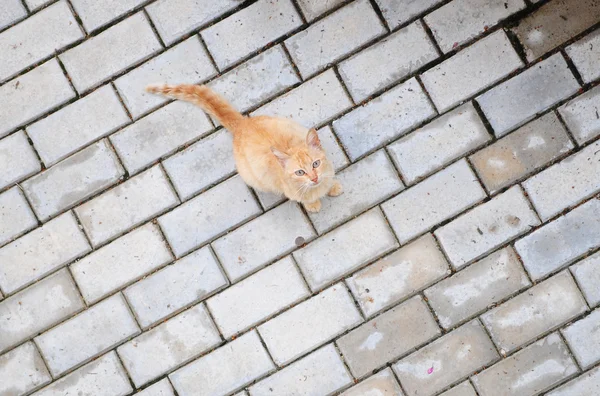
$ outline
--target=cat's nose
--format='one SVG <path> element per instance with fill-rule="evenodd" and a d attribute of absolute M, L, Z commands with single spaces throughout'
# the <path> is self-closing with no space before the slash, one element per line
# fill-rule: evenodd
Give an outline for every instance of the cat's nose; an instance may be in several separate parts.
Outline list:
<path fill-rule="evenodd" d="M 311 178 L 311 180 L 313 183 L 317 183 L 318 181 L 318 177 L 316 174 L 315 176 Z"/>

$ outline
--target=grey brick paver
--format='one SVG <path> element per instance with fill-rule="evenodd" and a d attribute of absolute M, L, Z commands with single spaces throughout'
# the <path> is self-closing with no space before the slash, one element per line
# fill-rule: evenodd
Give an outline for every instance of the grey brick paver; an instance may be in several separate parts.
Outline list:
<path fill-rule="evenodd" d="M 589 305 L 591 307 L 597 306 L 600 302 L 600 290 L 597 286 L 600 282 L 600 254 L 597 253 L 571 266 L 570 269 Z"/>
<path fill-rule="evenodd" d="M 171 261 L 172 257 L 156 225 L 148 224 L 125 235 L 94 252 L 70 266 L 70 268 L 86 302 L 93 303 Z"/>
<path fill-rule="evenodd" d="M 106 136 L 130 122 L 130 120 L 114 90 L 109 86 L 104 86 L 85 97 L 39 121 L 28 126 L 26 130 L 43 162 L 48 168 L 96 140 Z"/>
<path fill-rule="evenodd" d="M 499 81 L 522 66 L 523 64 L 510 42 L 504 31 L 500 30 L 466 48 L 437 66 L 423 73 L 422 78 L 423 83 L 437 108 L 441 112 L 445 111 L 457 104 Z"/>
<path fill-rule="evenodd" d="M 75 42 L 84 36 L 75 19 L 66 1 L 59 1 L 20 23 L 0 34 L 0 52 L 5 54 L 0 62 L 0 81 L 5 81 L 26 68 L 50 56 L 55 52 Z"/>
<path fill-rule="evenodd" d="M 51 382 L 52 378 L 49 373 L 38 351 L 32 342 L 28 342 L 1 356 L 0 357 L 0 375 L 5 381 L 0 382 L 0 394 L 9 396 L 23 394 L 34 391 L 39 388 Z"/>
<path fill-rule="evenodd" d="M 388 368 L 370 377 L 341 394 L 341 396 L 360 396 L 372 394 L 374 395 L 397 396 L 403 396 L 403 392 L 395 379 L 391 369 Z"/>
<path fill-rule="evenodd" d="M 339 72 L 355 102 L 360 102 L 378 90 L 386 87 L 418 70 L 438 57 L 438 53 L 426 33 L 422 23 L 417 21 L 362 51 L 339 64 Z"/>
<path fill-rule="evenodd" d="M 220 343 L 221 339 L 205 308 L 201 303 L 184 312 L 135 338 L 117 349 L 118 353 L 134 383 L 138 387 L 183 364 Z"/>
<path fill-rule="evenodd" d="M 63 320 L 84 308 L 84 304 L 67 269 L 63 269 L 22 291 L 10 297 L 6 298 L 0 302 L 0 353 L 12 347 Z"/>
<path fill-rule="evenodd" d="M 439 395 L 441 396 L 477 396 L 473 387 L 469 381 L 466 381 L 462 383 L 447 391 Z"/>
<path fill-rule="evenodd" d="M 600 30 L 597 29 L 585 37 L 567 47 L 566 52 L 573 62 L 574 63 L 584 82 L 588 83 L 600 78 L 600 71 L 595 64 L 595 62 L 600 55 Z"/>
<path fill-rule="evenodd" d="M 600 361 L 600 310 L 596 310 L 586 317 L 564 328 L 562 332 L 572 352 L 583 370 L 587 369 Z"/>
<path fill-rule="evenodd" d="M 158 165 L 147 171 L 130 179 L 101 195 L 76 208 L 75 212 L 92 244 L 97 246 L 122 234 L 138 225 L 179 204 L 179 200 L 170 185 L 163 171 Z"/>
<path fill-rule="evenodd" d="M 353 375 L 358 378 L 363 377 L 387 363 L 396 359 L 422 345 L 441 334 L 439 327 L 421 296 L 416 296 L 411 299 L 353 330 L 336 341 Z"/>
<path fill-rule="evenodd" d="M 251 331 L 222 347 L 176 371 L 169 376 L 172 383 L 179 396 L 207 396 L 217 394 L 228 394 L 240 389 L 260 377 L 274 370 L 275 368 L 255 331 Z"/>
<path fill-rule="evenodd" d="M 115 85 L 125 104 L 135 119 L 166 102 L 167 98 L 145 92 L 145 87 L 150 84 L 162 83 L 175 84 L 184 83 L 188 84 L 201 82 L 215 75 L 216 71 L 206 51 L 197 36 L 193 36 L 145 63 L 115 81 Z"/>
<path fill-rule="evenodd" d="M 0 246 L 5 244 L 37 226 L 37 221 L 22 192 L 18 187 L 14 187 L 0 194 L 0 222 L 3 226 L 0 229 Z M 0 287 L 2 283 L 0 274 Z M 2 266 L 0 263 L 0 272 Z M 0 250 L 0 257 L 2 254 Z"/>
<path fill-rule="evenodd" d="M 327 65 L 336 61 L 354 50 L 379 36 L 383 35 L 386 31 L 368 0 L 357 0 L 345 6 L 301 32 L 296 34 L 284 42 L 302 77 L 307 78 L 324 69 Z"/>
<path fill-rule="evenodd" d="M 565 271 L 524 292 L 481 316 L 483 322 L 488 329 L 495 343 L 503 352 L 508 353 L 538 336 L 555 328 L 579 315 L 587 310 L 587 306 L 572 277 Z"/>
<path fill-rule="evenodd" d="M 158 322 L 173 313 L 208 297 L 229 284 L 208 246 L 196 251 L 135 283 L 127 288 L 123 292 L 141 327 L 146 328 Z"/>
<path fill-rule="evenodd" d="M 5 0 L 0 6 L 0 30 L 19 20 L 27 16 L 27 12 L 23 4 L 20 0 Z"/>
<path fill-rule="evenodd" d="M 31 11 L 34 11 L 51 2 L 53 0 L 24 0 L 28 7 Z"/>
<path fill-rule="evenodd" d="M 353 161 L 381 145 L 400 136 L 421 123 L 434 117 L 436 113 L 428 98 L 416 79 L 412 78 L 371 101 L 365 106 L 359 107 L 333 122 L 333 128 Z"/>
<path fill-rule="evenodd" d="M 102 1 L 92 0 L 73 0 L 71 3 L 75 11 L 82 21 L 84 27 L 88 32 L 92 32 L 109 23 L 116 19 L 122 15 L 145 3 L 147 0 L 106 0 Z"/>
<path fill-rule="evenodd" d="M 600 135 L 600 88 L 596 87 L 582 95 L 575 98 L 559 108 L 559 112 L 569 129 L 572 133 L 579 144 L 582 144 Z"/>
<path fill-rule="evenodd" d="M 337 141 L 334 133 L 330 126 L 325 126 L 317 131 L 322 147 L 326 153 L 329 160 L 332 164 L 336 172 L 350 163 L 344 152 Z"/>
<path fill-rule="evenodd" d="M 258 329 L 274 361 L 279 365 L 283 365 L 329 341 L 362 321 L 361 317 L 352 300 L 350 295 L 340 282 L 310 299 L 299 304 L 287 311 L 262 325 Z"/>
<path fill-rule="evenodd" d="M 346 280 L 351 291 L 365 315 L 370 316 L 392 305 L 397 303 L 448 275 L 450 271 L 447 263 L 431 234 L 427 234 L 363 269 Z"/>
<path fill-rule="evenodd" d="M 324 235 L 304 248 L 293 253 L 311 289 L 316 291 L 369 262 L 397 248 L 398 244 L 381 211 L 377 208 L 361 215 L 328 234 Z"/>
<path fill-rule="evenodd" d="M 67 51 L 59 56 L 71 78 L 73 84 L 78 92 L 82 93 L 99 85 L 111 77 L 157 53 L 162 47 L 151 28 L 148 20 L 143 13 L 139 13 L 102 32 L 98 35 Z"/>
<path fill-rule="evenodd" d="M 408 396 L 430 396 L 451 385 L 460 381 L 483 367 L 495 362 L 499 357 L 492 343 L 478 321 L 472 321 L 447 334 L 398 362 L 393 367 Z"/>
<path fill-rule="evenodd" d="M 336 7 L 340 4 L 344 2 L 344 0 L 329 0 L 325 2 L 321 0 L 298 0 L 298 4 L 303 14 L 308 21 L 312 21 L 313 20 L 320 15 Z"/>
<path fill-rule="evenodd" d="M 302 24 L 302 20 L 290 0 L 259 0 L 259 1 L 202 31 L 201 35 L 220 70 L 224 69 L 253 52 L 297 28 Z"/>
<path fill-rule="evenodd" d="M 491 89 L 476 99 L 498 137 L 502 136 L 513 129 L 532 119 L 536 114 L 545 110 L 578 91 L 579 85 L 567 65 L 561 54 L 556 54 L 536 64 L 505 82 Z"/>
<path fill-rule="evenodd" d="M 137 335 L 140 331 L 122 295 L 119 293 L 103 301 L 78 315 L 42 334 L 34 339 L 44 358 L 52 375 L 56 377 L 76 366 L 86 362 L 110 349 L 130 337 Z"/>
<path fill-rule="evenodd" d="M 70 208 L 89 197 L 118 182 L 124 173 L 115 153 L 111 149 L 105 139 L 92 145 L 41 173 L 22 183 L 23 190 L 31 203 L 34 211 L 40 220 L 45 221 L 63 211 Z"/>
<path fill-rule="evenodd" d="M 348 373 L 339 355 L 333 346 L 330 344 L 326 346 L 265 379 L 250 387 L 250 391 L 253 396 L 269 396 L 275 394 L 303 395 L 316 394 L 331 394 L 352 383 L 352 379 Z"/>
<path fill-rule="evenodd" d="M 574 379 L 552 392 L 548 393 L 548 396 L 594 396 L 600 392 L 600 367 L 589 371 L 581 376 Z"/>
<path fill-rule="evenodd" d="M 5 294 L 10 294 L 28 285 L 87 253 L 91 250 L 89 245 L 78 225 L 75 218 L 70 211 L 62 215 L 1 248 L 0 249 L 0 288 Z"/>
<path fill-rule="evenodd" d="M 220 329 L 224 337 L 228 338 L 239 332 L 243 331 L 266 318 L 294 304 L 301 299 L 309 296 L 309 292 L 299 272 L 295 266 L 291 258 L 287 257 L 236 284 L 208 300 L 207 305 L 217 325 Z"/>
<path fill-rule="evenodd" d="M 421 0 L 417 1 L 411 0 L 376 0 L 377 3 L 386 21 L 392 30 L 393 29 L 422 14 L 429 9 L 442 2 L 444 0 Z"/>

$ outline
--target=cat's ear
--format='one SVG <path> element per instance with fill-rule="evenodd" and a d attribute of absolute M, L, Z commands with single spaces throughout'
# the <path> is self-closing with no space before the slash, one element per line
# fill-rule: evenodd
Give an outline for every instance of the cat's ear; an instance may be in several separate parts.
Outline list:
<path fill-rule="evenodd" d="M 279 150 L 274 147 L 271 147 L 271 151 L 277 159 L 279 163 L 280 163 L 282 167 L 285 167 L 286 163 L 286 162 L 289 158 L 289 155 Z"/>
<path fill-rule="evenodd" d="M 316 130 L 313 128 L 309 130 L 309 131 L 306 138 L 306 142 L 309 147 L 318 148 L 316 149 L 321 149 L 321 143 Z"/>

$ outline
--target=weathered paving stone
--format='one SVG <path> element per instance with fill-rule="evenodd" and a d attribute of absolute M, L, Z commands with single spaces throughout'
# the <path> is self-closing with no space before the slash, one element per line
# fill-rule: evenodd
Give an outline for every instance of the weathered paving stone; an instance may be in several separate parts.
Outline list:
<path fill-rule="evenodd" d="M 59 1 L 0 34 L 0 52 L 5 55 L 0 63 L 0 81 L 5 81 L 30 66 L 50 56 L 65 47 L 82 38 L 83 34 L 70 10 L 66 1 Z"/>
<path fill-rule="evenodd" d="M 8 133 L 20 126 L 63 104 L 73 98 L 75 94 L 57 61 L 53 59 L 14 79 L 0 87 L 0 103 L 4 104 L 0 108 L 0 138 Z"/>
<path fill-rule="evenodd" d="M 0 301 L 0 353 L 16 345 L 34 335 L 50 327 L 84 308 L 84 304 L 79 295 L 74 283 L 67 270 L 63 269 L 19 293 Z"/>
<path fill-rule="evenodd" d="M 275 368 L 255 331 L 251 331 L 222 347 L 176 371 L 168 376 L 179 396 L 206 396 L 218 394 L 228 394 L 240 389 L 256 379 L 274 370 Z"/>
<path fill-rule="evenodd" d="M 415 22 L 344 61 L 339 64 L 339 72 L 355 102 L 361 102 L 370 95 L 413 73 L 438 57 L 435 47 L 429 38 L 421 22 Z"/>
<path fill-rule="evenodd" d="M 586 317 L 570 325 L 561 331 L 564 336 L 580 366 L 585 370 L 589 368 L 596 363 L 600 361 L 600 310 L 596 310 Z"/>
<path fill-rule="evenodd" d="M 555 114 L 551 112 L 544 116 L 529 123 L 489 146 L 470 156 L 470 160 L 488 191 L 495 192 L 509 185 L 540 168 L 561 155 L 571 150 L 574 146 L 561 123 Z"/>
<path fill-rule="evenodd" d="M 337 78 L 332 68 L 306 82 L 287 93 L 279 97 L 251 113 L 252 116 L 260 115 L 277 116 L 291 119 L 308 128 L 319 126 L 330 120 L 351 106 L 351 102 Z"/>
<path fill-rule="evenodd" d="M 531 285 L 512 247 L 507 247 L 485 258 L 450 277 L 425 290 L 425 295 L 443 327 L 447 329 L 455 326 L 483 311 L 507 297 L 524 289 Z"/>
<path fill-rule="evenodd" d="M 580 40 L 572 44 L 566 48 L 566 52 L 575 65 L 584 82 L 588 83 L 600 78 L 600 68 L 597 68 L 596 61 L 600 55 L 600 30 L 597 30 Z"/>
<path fill-rule="evenodd" d="M 166 378 L 146 388 L 142 391 L 136 394 L 136 396 L 174 396 L 173 389 L 168 379 Z"/>
<path fill-rule="evenodd" d="M 116 294 L 76 316 L 35 338 L 35 343 L 39 348 L 53 376 L 59 376 L 71 368 L 86 362 L 110 349 L 126 339 L 139 333 L 140 331 L 126 303 L 121 294 Z"/>
<path fill-rule="evenodd" d="M 287 88 L 300 82 L 300 80 L 296 74 L 281 45 L 277 45 L 251 59 L 227 73 L 210 82 L 209 86 L 229 101 L 238 111 L 243 112 L 275 96 Z"/>
<path fill-rule="evenodd" d="M 27 11 L 24 6 L 22 2 L 18 0 L 5 0 L 0 6 L 0 30 L 10 25 L 18 20 L 23 18 L 27 16 Z"/>
<path fill-rule="evenodd" d="M 519 25 L 513 30 L 523 45 L 528 60 L 532 61 L 595 24 L 600 18 L 600 3 L 594 0 L 559 0 L 544 5 L 529 16 L 520 21 Z"/>
<path fill-rule="evenodd" d="M 205 192 L 168 213 L 160 217 L 158 221 L 164 233 L 176 256 L 179 257 L 214 238 L 231 228 L 260 213 L 260 208 L 248 188 L 238 175 Z"/>
<path fill-rule="evenodd" d="M 228 276 L 232 281 L 236 281 L 261 268 L 270 262 L 287 254 L 298 247 L 297 240 L 302 239 L 300 245 L 311 240 L 316 236 L 313 229 L 297 203 L 287 202 L 255 219 L 234 231 L 229 233 L 212 243 L 215 252 Z"/>
<path fill-rule="evenodd" d="M 444 0 L 422 0 L 418 1 L 410 0 L 376 0 L 377 3 L 386 21 L 391 29 L 393 29 L 422 14 L 429 9 L 442 2 Z"/>
<path fill-rule="evenodd" d="M 495 343 L 503 353 L 508 353 L 538 336 L 552 330 L 587 310 L 587 306 L 573 279 L 568 272 L 562 272 L 524 292 L 481 316 L 483 322 L 488 329 Z"/>
<path fill-rule="evenodd" d="M 394 168 L 382 149 L 345 169 L 336 176 L 344 188 L 344 193 L 337 197 L 325 197 L 321 200 L 322 206 L 319 213 L 310 213 L 309 216 L 318 232 L 322 234 L 345 221 L 388 198 L 403 189 L 403 185 Z"/>
<path fill-rule="evenodd" d="M 301 26 L 302 20 L 290 0 L 259 0 L 259 1 L 243 9 L 210 27 L 202 31 L 201 35 L 220 70 L 224 69 L 282 36 Z"/>
<path fill-rule="evenodd" d="M 149 331 L 142 334 L 117 349 L 125 367 L 132 378 L 134 383 L 138 387 L 183 364 L 220 343 L 221 339 L 205 308 L 201 303 L 194 307 L 163 323 Z"/>
<path fill-rule="evenodd" d="M 489 365 L 500 358 L 498 354 L 478 321 L 472 321 L 451 332 L 398 362 L 393 367 L 408 396 L 427 396 L 432 395 L 446 387 L 459 382 L 483 367 Z"/>
<path fill-rule="evenodd" d="M 92 145 L 50 168 L 40 174 L 33 177 L 22 183 L 22 187 L 38 218 L 44 221 L 69 208 L 89 197 L 118 182 L 124 172 L 115 154 L 108 145 L 105 139 Z"/>
<path fill-rule="evenodd" d="M 494 26 L 500 21 L 525 8 L 527 4 L 522 0 L 510 0 L 502 2 L 490 2 L 486 0 L 455 0 L 443 6 L 427 15 L 424 19 L 428 26 L 430 27 L 435 39 L 444 53 L 446 53 L 458 46 L 472 40 Z"/>
<path fill-rule="evenodd" d="M 159 0 L 147 6 L 146 9 L 160 36 L 166 45 L 170 45 L 179 38 L 194 30 L 202 27 L 240 4 L 238 0 L 222 0 L 218 1 L 208 0 Z"/>
<path fill-rule="evenodd" d="M 439 395 L 442 396 L 477 396 L 473 387 L 469 381 L 468 380 L 464 382 L 445 392 Z"/>
<path fill-rule="evenodd" d="M 30 10 L 33 11 L 51 2 L 53 0 L 25 0 L 25 2 Z"/>
<path fill-rule="evenodd" d="M 232 144 L 233 140 L 231 132 L 221 129 L 195 143 L 184 150 L 163 161 L 163 165 L 178 194 L 184 201 L 213 184 L 233 175 L 236 170 L 233 154 Z"/>
<path fill-rule="evenodd" d="M 41 170 L 41 166 L 37 157 L 33 149 L 29 143 L 27 137 L 23 131 L 19 131 L 0 140 L 0 189 L 17 183 L 24 179 Z"/>
<path fill-rule="evenodd" d="M 303 78 L 308 78 L 327 66 L 343 57 L 355 49 L 384 34 L 386 31 L 368 0 L 358 0 L 344 7 L 286 40 L 285 44 L 294 62 L 297 66 Z"/>
<path fill-rule="evenodd" d="M 113 76 L 157 53 L 162 47 L 151 28 L 149 22 L 142 12 L 128 18 L 69 50 L 59 56 L 67 71 L 76 90 L 81 93 L 89 90 L 99 85 Z"/>
<path fill-rule="evenodd" d="M 374 395 L 397 396 L 403 396 L 403 392 L 395 379 L 393 374 L 390 368 L 388 368 L 370 377 L 341 394 L 341 396 L 355 396 Z"/>
<path fill-rule="evenodd" d="M 131 125 L 110 136 L 110 139 L 129 174 L 137 173 L 156 161 L 174 152 L 179 148 L 212 130 L 213 127 L 206 114 L 193 104 L 180 101 L 175 101 L 150 114 Z"/>
<path fill-rule="evenodd" d="M 443 249 L 448 256 L 455 269 L 461 268 L 467 264 L 483 256 L 488 252 L 513 239 L 527 232 L 541 223 L 531 208 L 520 187 L 515 186 L 482 205 L 478 206 L 444 226 L 437 229 L 435 233 Z"/>
<path fill-rule="evenodd" d="M 110 294 L 171 261 L 172 257 L 157 227 L 152 224 L 148 224 L 123 236 L 71 265 L 70 268 L 86 302 L 91 304 Z"/>
<path fill-rule="evenodd" d="M 600 87 L 596 87 L 591 90 L 567 103 L 559 108 L 559 112 L 578 143 L 582 144 L 594 138 L 600 134 Z"/>
<path fill-rule="evenodd" d="M 336 341 L 353 375 L 358 378 L 365 376 L 373 371 L 422 345 L 441 334 L 440 330 L 426 304 L 420 295 L 415 297 L 355 329 Z"/>
<path fill-rule="evenodd" d="M 567 65 L 561 54 L 556 54 L 536 64 L 505 82 L 493 88 L 477 98 L 477 101 L 494 130 L 495 135 L 499 137 L 529 121 L 536 115 L 578 91 L 579 85 Z"/>
<path fill-rule="evenodd" d="M 144 88 L 150 84 L 160 83 L 177 84 L 190 84 L 199 83 L 215 75 L 216 71 L 206 51 L 196 35 L 175 46 L 116 80 L 115 85 L 125 104 L 135 119 L 154 109 L 169 100 L 164 96 L 147 93 Z"/>
<path fill-rule="evenodd" d="M 75 0 L 71 2 L 74 9 L 78 16 L 80 17 L 84 27 L 88 32 L 92 32 L 116 19 L 146 2 L 143 0 L 124 0 L 104 2 L 99 2 L 95 0 Z"/>
<path fill-rule="evenodd" d="M 597 253 L 571 266 L 570 269 L 591 308 L 592 307 L 597 306 L 600 302 L 600 288 L 596 287 L 600 284 L 600 253 Z"/>
<path fill-rule="evenodd" d="M 33 343 L 28 342 L 1 356 L 0 357 L 0 378 L 4 378 L 0 385 L 0 394 L 8 396 L 15 395 L 19 395 L 31 392 L 49 383 L 52 379 L 39 353 Z"/>
<path fill-rule="evenodd" d="M 467 162 L 464 159 L 431 176 L 420 183 L 382 204 L 382 208 L 400 242 L 404 243 L 427 231 L 436 225 L 460 213 L 485 198 L 486 194 Z"/>
<path fill-rule="evenodd" d="M 5 294 L 10 294 L 28 285 L 83 255 L 91 250 L 72 213 L 68 212 L 56 218 L 0 249 L 0 288 Z"/>
<path fill-rule="evenodd" d="M 422 80 L 433 101 L 440 112 L 445 111 L 464 100 L 474 95 L 499 81 L 521 67 L 523 63 L 517 54 L 503 30 L 499 30 L 456 54 L 440 64 L 422 74 Z"/>
<path fill-rule="evenodd" d="M 260 333 L 276 364 L 283 365 L 327 342 L 362 321 L 361 317 L 353 302 L 351 297 L 342 284 L 339 283 L 308 300 L 299 304 L 273 319 L 258 327 Z"/>
<path fill-rule="evenodd" d="M 196 251 L 132 285 L 123 291 L 141 327 L 146 328 L 154 324 L 175 312 L 200 301 L 206 298 L 227 285 L 227 281 L 209 247 L 205 247 Z"/>
<path fill-rule="evenodd" d="M 111 351 L 100 358 L 91 362 L 39 391 L 34 396 L 82 395 L 105 395 L 124 396 L 129 394 L 133 391 L 128 378 L 115 352 Z"/>
<path fill-rule="evenodd" d="M 75 211 L 92 244 L 97 246 L 122 234 L 140 224 L 177 205 L 179 201 L 160 166 L 155 166 L 147 171 L 130 179 L 114 188 L 76 208 Z"/>
<path fill-rule="evenodd" d="M 432 173 L 446 164 L 468 152 L 473 150 L 486 143 L 491 138 L 471 102 L 468 102 L 391 144 L 387 148 L 393 161 L 407 183 L 411 184 Z"/>
<path fill-rule="evenodd" d="M 555 333 L 517 353 L 513 356 L 498 363 L 473 377 L 473 382 L 480 396 L 522 396 L 537 395 L 558 383 L 574 375 L 578 370 L 576 364 L 570 356 L 567 348 L 559 336 Z"/>
<path fill-rule="evenodd" d="M 375 208 L 316 240 L 304 248 L 293 253 L 312 291 L 318 290 L 371 261 L 397 248 L 398 244 L 381 211 Z"/>
<path fill-rule="evenodd" d="M 14 187 L 3 193 L 0 193 L 0 224 L 2 224 L 2 228 L 0 228 L 0 246 L 5 244 L 37 226 L 37 221 L 23 194 L 18 187 Z M 0 287 L 2 283 L 2 279 L 1 270 L 2 266 L 0 263 Z M 2 250 L 0 250 L 0 258 L 2 255 Z"/>
<path fill-rule="evenodd" d="M 287 257 L 236 284 L 208 300 L 207 305 L 216 323 L 223 335 L 227 338 L 247 329 L 266 318 L 295 303 L 305 297 L 309 296 L 309 292 L 299 272 L 291 259 Z"/>
<path fill-rule="evenodd" d="M 600 245 L 600 201 L 594 199 L 578 207 L 565 215 L 535 231 L 517 242 L 515 247 L 520 255 L 525 267 L 533 280 L 538 280 L 572 263 L 592 249 Z"/>
<path fill-rule="evenodd" d="M 450 273 L 447 262 L 430 233 L 422 237 L 360 271 L 346 280 L 349 287 L 366 316 L 371 316 L 380 311 L 391 306 L 436 282 Z"/>
<path fill-rule="evenodd" d="M 600 367 L 589 371 L 586 373 L 572 380 L 566 384 L 547 394 L 549 396 L 596 396 L 600 391 Z"/>
<path fill-rule="evenodd" d="M 344 2 L 344 0 L 332 0 L 325 2 L 318 0 L 298 0 L 298 4 L 302 12 L 305 17 L 309 22 L 313 20 L 320 15 L 336 7 L 340 4 Z"/>
<path fill-rule="evenodd" d="M 560 162 L 528 179 L 523 184 L 537 212 L 543 220 L 547 220 L 561 212 L 566 208 L 574 206 L 583 200 L 590 197 L 600 191 L 600 182 L 596 176 L 600 168 L 600 143 L 596 142 L 573 154 Z"/>
<path fill-rule="evenodd" d="M 353 161 L 379 146 L 404 134 L 421 123 L 435 116 L 436 112 L 416 79 L 412 78 L 375 99 L 371 100 L 368 104 L 354 110 L 333 122 L 333 127 L 337 135 L 344 146 L 351 160 Z"/>
<path fill-rule="evenodd" d="M 327 125 L 317 131 L 323 148 L 327 155 L 327 157 L 331 162 L 336 172 L 340 169 L 344 167 L 350 163 L 344 152 L 338 143 L 334 134 L 330 126 Z"/>
<path fill-rule="evenodd" d="M 98 139 L 106 136 L 130 122 L 128 116 L 111 86 L 107 85 L 95 91 L 89 95 L 27 127 L 27 132 L 42 160 L 47 167 L 51 166 Z"/>
<path fill-rule="evenodd" d="M 352 379 L 348 373 L 339 355 L 331 343 L 317 351 L 296 362 L 280 371 L 250 387 L 250 391 L 253 396 L 293 394 L 295 395 L 324 394 L 332 394 L 352 383 Z"/>

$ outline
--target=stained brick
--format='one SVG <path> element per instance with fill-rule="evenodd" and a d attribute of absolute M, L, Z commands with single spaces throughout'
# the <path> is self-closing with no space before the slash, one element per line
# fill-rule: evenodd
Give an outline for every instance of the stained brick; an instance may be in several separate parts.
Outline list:
<path fill-rule="evenodd" d="M 566 48 L 566 52 L 574 63 L 584 82 L 588 83 L 600 78 L 600 69 L 595 65 L 596 61 L 600 56 L 600 30 L 597 30 L 580 40 L 572 44 Z"/>
<path fill-rule="evenodd" d="M 35 346 L 32 342 L 28 342 L 1 356 L 0 357 L 0 378 L 4 379 L 0 384 L 0 394 L 9 396 L 31 392 L 49 383 L 52 379 L 40 355 Z"/>

